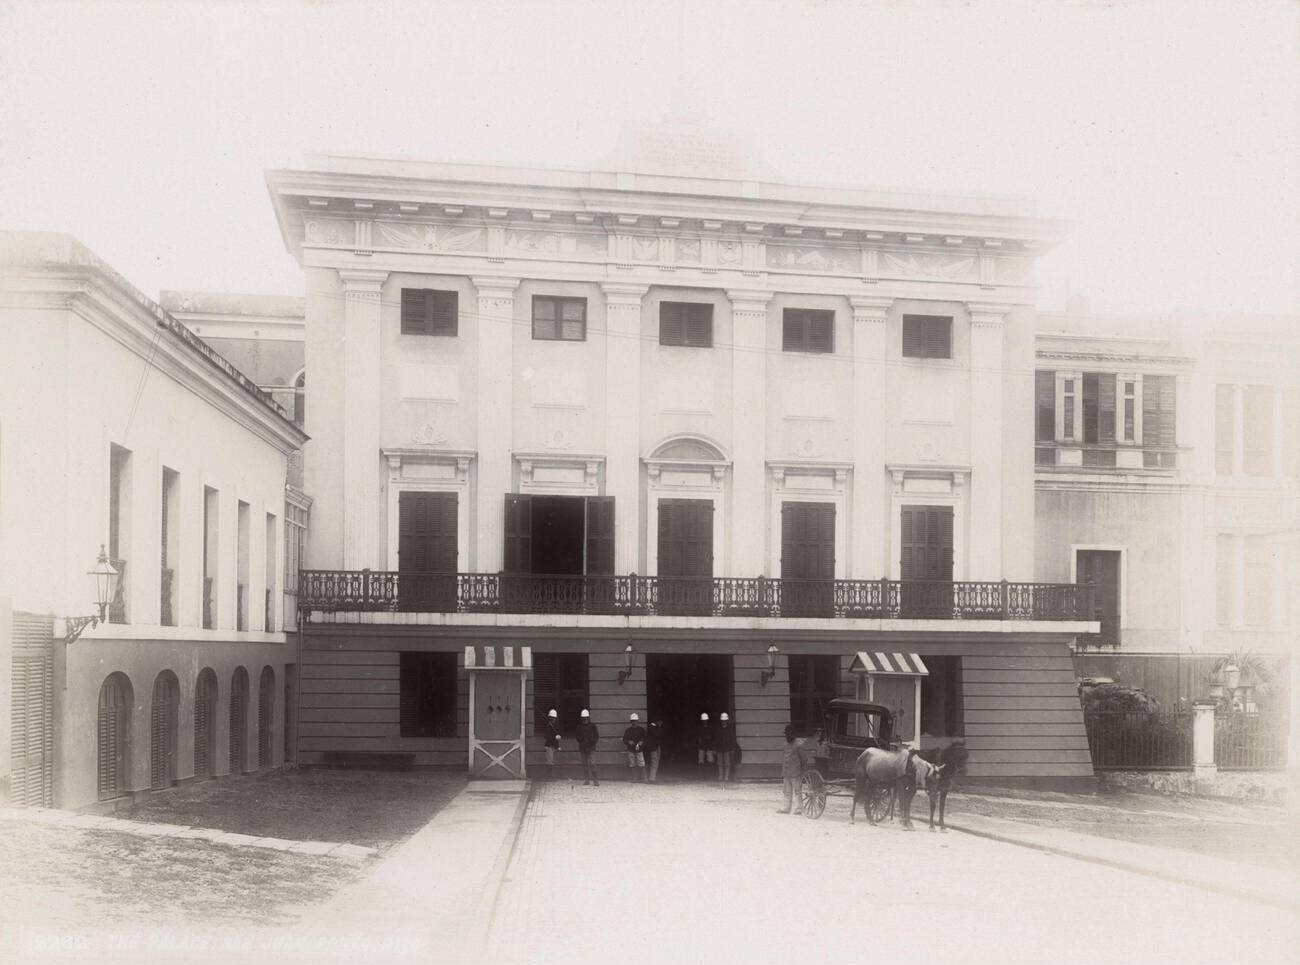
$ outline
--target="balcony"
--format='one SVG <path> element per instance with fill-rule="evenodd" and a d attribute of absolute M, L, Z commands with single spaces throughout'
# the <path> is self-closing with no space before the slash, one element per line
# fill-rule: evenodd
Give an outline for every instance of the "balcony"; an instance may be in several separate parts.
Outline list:
<path fill-rule="evenodd" d="M 372 571 L 303 570 L 300 574 L 298 604 L 301 611 L 551 614 L 630 616 L 677 616 L 969 620 L 1095 621 L 1095 587 L 1090 584 L 868 580 L 785 580 L 765 578 L 680 578 L 676 577 L 531 575 Z"/>

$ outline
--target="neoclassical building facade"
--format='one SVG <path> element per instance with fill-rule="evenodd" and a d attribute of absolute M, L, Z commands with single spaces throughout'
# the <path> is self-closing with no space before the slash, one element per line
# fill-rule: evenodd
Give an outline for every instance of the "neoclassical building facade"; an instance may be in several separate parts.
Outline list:
<path fill-rule="evenodd" d="M 784 725 L 811 727 L 822 702 L 840 693 L 868 693 L 897 710 L 902 735 L 914 744 L 966 736 L 974 775 L 1091 776 L 1069 652 L 1075 638 L 1098 629 L 1084 589 L 1034 585 L 1034 258 L 1063 235 L 1021 200 L 829 189 L 703 176 L 514 168 L 320 156 L 301 170 L 269 171 L 268 186 L 286 245 L 304 268 L 307 366 L 313 388 L 306 418 L 305 487 L 314 500 L 308 560 L 299 753 L 305 762 L 351 753 L 400 753 L 426 764 L 464 762 L 469 712 L 465 646 L 531 646 L 534 660 L 525 712 L 530 724 L 555 705 L 568 717 L 585 705 L 603 727 L 620 730 L 630 711 L 661 717 L 680 757 L 700 712 L 735 716 L 747 774 L 776 773 Z M 863 680 L 848 671 L 858 652 L 920 656 L 925 672 L 919 700 L 899 658 Z"/>

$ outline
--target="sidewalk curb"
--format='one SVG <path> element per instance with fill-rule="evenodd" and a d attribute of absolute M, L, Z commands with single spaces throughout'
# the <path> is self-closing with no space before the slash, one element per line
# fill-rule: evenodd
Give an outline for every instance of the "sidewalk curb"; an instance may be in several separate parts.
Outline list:
<path fill-rule="evenodd" d="M 515 810 L 484 887 L 484 895 L 487 912 L 481 916 L 476 928 L 475 946 L 480 960 L 486 959 L 501 893 L 507 871 L 515 853 L 524 816 L 535 792 L 536 782 L 530 779 L 526 791 L 520 795 Z"/>
<path fill-rule="evenodd" d="M 1294 913 L 1300 913 L 1300 899 L 1290 901 L 1246 887 L 1178 875 L 1160 871 L 1141 864 L 1114 860 L 1090 854 L 1084 851 L 1042 844 L 1012 836 L 948 823 L 946 827 L 965 834 L 1128 872 L 1217 893 L 1277 908 Z"/>

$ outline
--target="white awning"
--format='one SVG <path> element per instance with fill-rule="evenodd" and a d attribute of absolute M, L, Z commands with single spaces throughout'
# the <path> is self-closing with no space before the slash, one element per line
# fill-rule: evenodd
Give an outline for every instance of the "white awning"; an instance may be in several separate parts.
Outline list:
<path fill-rule="evenodd" d="M 465 647 L 464 662 L 466 671 L 497 670 L 527 671 L 531 669 L 531 647 L 507 645 L 473 645 Z"/>
<path fill-rule="evenodd" d="M 930 673 L 918 653 L 893 653 L 858 651 L 854 657 L 849 669 L 851 673 L 878 675 L 897 675 L 924 676 Z"/>

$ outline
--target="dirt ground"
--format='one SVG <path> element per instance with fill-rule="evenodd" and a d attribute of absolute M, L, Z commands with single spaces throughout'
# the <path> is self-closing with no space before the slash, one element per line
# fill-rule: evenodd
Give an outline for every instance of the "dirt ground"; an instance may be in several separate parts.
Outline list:
<path fill-rule="evenodd" d="M 424 771 L 394 772 L 313 768 L 191 784 L 154 796 L 119 815 L 129 820 L 189 825 L 239 833 L 296 840 L 333 841 L 386 849 L 410 836 L 432 818 L 467 782 L 460 772 Z"/>
<path fill-rule="evenodd" d="M 1016 790 L 1003 794 L 990 789 L 959 791 L 948 797 L 948 818 L 957 825 L 963 812 L 1035 823 L 1050 822 L 1054 827 L 1107 838 L 1203 854 L 1260 866 L 1295 870 L 1300 864 L 1300 836 L 1295 834 L 1287 811 L 1270 805 L 1202 798 L 1189 798 L 1124 792 L 1089 794 L 1038 793 Z M 928 819 L 928 803 L 924 793 L 918 794 L 913 807 L 913 817 Z"/>

